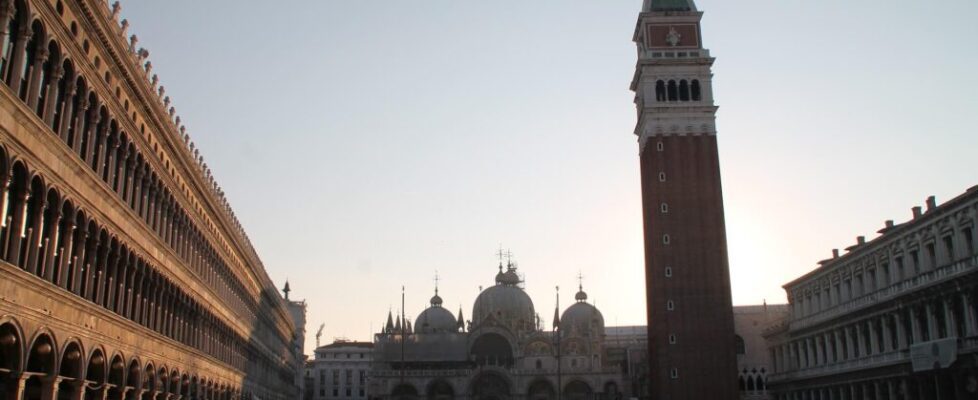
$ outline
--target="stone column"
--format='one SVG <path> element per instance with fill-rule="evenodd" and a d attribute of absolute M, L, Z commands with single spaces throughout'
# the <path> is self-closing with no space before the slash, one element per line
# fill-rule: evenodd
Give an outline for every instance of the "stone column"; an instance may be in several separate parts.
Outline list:
<path fill-rule="evenodd" d="M 81 143 L 82 131 L 84 128 L 84 121 L 88 112 L 89 104 L 88 96 L 86 94 L 84 90 L 82 92 L 78 93 L 79 99 L 78 109 L 73 114 L 74 120 L 67 122 L 75 125 L 72 129 L 73 136 L 68 144 L 78 155 L 84 159 L 84 149 L 81 149 Z"/>
<path fill-rule="evenodd" d="M 52 207 L 49 220 L 45 221 L 48 225 L 46 229 L 49 234 L 48 242 L 44 243 L 43 272 L 43 276 L 46 281 L 57 284 L 54 279 L 55 264 L 54 266 L 55 252 L 59 246 L 56 239 L 59 239 L 59 236 L 65 234 L 61 232 L 54 234 L 59 230 L 62 213 L 62 208 L 55 204 L 48 206 Z"/>
<path fill-rule="evenodd" d="M 822 342 L 824 343 L 825 361 L 826 364 L 830 364 L 835 362 L 834 349 L 832 348 L 834 344 L 830 332 L 827 332 L 822 335 Z"/>
<path fill-rule="evenodd" d="M 58 90 L 60 90 L 60 81 L 64 74 L 64 69 L 60 63 L 52 64 L 50 74 L 48 78 L 49 85 L 45 94 L 45 102 L 43 110 L 43 119 L 47 125 L 53 130 L 57 127 L 53 126 L 56 104 L 58 96 Z"/>
<path fill-rule="evenodd" d="M 834 338 L 836 347 L 837 355 L 836 359 L 840 362 L 847 359 L 847 355 L 843 351 L 844 349 L 842 340 L 842 336 L 838 330 L 833 330 L 832 335 Z"/>
<path fill-rule="evenodd" d="M 26 255 L 27 259 L 26 263 L 27 271 L 36 276 L 40 276 L 41 272 L 38 257 L 40 249 L 40 242 L 43 228 L 41 224 L 43 220 L 44 211 L 47 205 L 47 191 L 45 190 L 41 196 L 35 196 L 35 206 L 33 212 L 32 221 L 26 232 L 28 239 L 27 253 Z"/>
<path fill-rule="evenodd" d="M 882 330 L 883 338 L 883 352 L 889 352 L 893 350 L 893 346 L 892 333 L 890 326 L 890 315 L 885 315 L 880 318 Z"/>
<path fill-rule="evenodd" d="M 41 400 L 57 400 L 58 396 L 59 385 L 62 380 L 62 377 L 56 375 L 54 376 L 49 376 L 41 378 Z"/>
<path fill-rule="evenodd" d="M 878 338 L 876 332 L 876 327 L 874 321 L 871 319 L 867 321 L 868 328 L 869 342 L 869 351 L 866 351 L 867 355 L 874 355 L 878 353 L 879 347 Z"/>
<path fill-rule="evenodd" d="M 928 327 L 927 331 L 929 340 L 935 340 L 939 337 L 938 332 L 936 317 L 934 311 L 934 307 L 932 302 L 928 301 L 925 306 L 926 318 L 927 323 Z"/>
<path fill-rule="evenodd" d="M 815 365 L 823 365 L 825 362 L 825 358 L 824 351 L 825 353 L 825 348 L 821 342 L 819 335 L 812 338 L 814 346 L 814 357 Z"/>
<path fill-rule="evenodd" d="M 894 314 L 894 320 L 896 328 L 897 336 L 897 348 L 901 350 L 907 348 L 908 344 L 906 334 L 905 327 L 902 320 L 902 313 L 898 311 L 898 312 Z"/>
<path fill-rule="evenodd" d="M 953 305 L 950 298 L 945 297 L 942 301 L 943 309 L 945 317 L 945 328 L 947 333 L 946 337 L 950 338 L 957 337 L 957 325 L 958 323 L 955 319 L 955 315 L 953 311 Z"/>
<path fill-rule="evenodd" d="M 59 119 L 57 129 L 60 139 L 71 147 L 71 143 L 68 143 L 68 132 L 71 121 L 71 117 L 73 112 L 74 102 L 73 100 L 77 89 L 76 84 L 77 81 L 74 76 L 65 76 L 65 90 L 63 95 L 64 103 L 62 107 L 60 121 Z"/>
<path fill-rule="evenodd" d="M 7 399 L 16 399 L 18 400 L 23 398 L 27 376 L 22 374 L 10 374 L 14 376 L 7 377 L 6 387 L 7 391 L 6 396 Z"/>
<path fill-rule="evenodd" d="M 975 310 L 971 300 L 971 295 L 966 291 L 961 294 L 961 298 L 963 303 L 965 330 L 967 336 L 972 336 L 976 335 L 976 325 Z"/>
<path fill-rule="evenodd" d="M 848 353 L 848 359 L 856 359 L 855 345 L 853 339 L 852 331 L 852 327 L 848 326 L 844 328 Z"/>
<path fill-rule="evenodd" d="M 20 256 L 21 241 L 23 237 L 22 232 L 25 230 L 23 225 L 27 222 L 25 216 L 27 203 L 30 199 L 31 193 L 29 181 L 25 181 L 19 191 L 12 191 L 8 194 L 17 200 L 14 202 L 13 215 L 9 217 L 11 222 L 8 225 L 9 246 L 7 252 L 7 260 L 11 263 L 19 267 L 20 265 Z"/>
<path fill-rule="evenodd" d="M 914 344 L 918 343 L 922 341 L 922 334 L 918 316 L 918 312 L 915 306 L 911 306 L 909 309 L 909 316 L 911 324 L 911 338 L 910 343 Z"/>
<path fill-rule="evenodd" d="M 60 233 L 62 237 L 62 246 L 60 250 L 61 255 L 59 265 L 55 268 L 59 269 L 57 285 L 70 291 L 69 282 L 67 281 L 69 264 L 73 251 L 74 240 L 73 236 L 76 228 L 76 224 L 74 216 L 70 216 L 66 221 L 65 227 L 65 231 Z"/>
<path fill-rule="evenodd" d="M 44 64 L 50 56 L 46 41 L 42 38 L 37 38 L 42 40 L 35 43 L 36 48 L 34 56 L 33 65 L 30 71 L 31 76 L 28 82 L 30 86 L 27 93 L 27 103 L 32 111 L 36 110 L 41 88 L 41 74 L 44 68 Z"/>
<path fill-rule="evenodd" d="M 84 400 L 85 391 L 87 386 L 84 380 L 74 380 L 71 385 L 71 391 L 69 399 L 72 400 Z"/>

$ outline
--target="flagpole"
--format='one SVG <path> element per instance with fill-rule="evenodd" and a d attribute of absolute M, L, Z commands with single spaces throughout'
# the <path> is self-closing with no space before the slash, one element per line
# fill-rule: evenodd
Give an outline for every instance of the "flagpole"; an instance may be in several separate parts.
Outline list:
<path fill-rule="evenodd" d="M 404 307 L 405 307 L 405 290 L 403 285 L 402 288 L 402 296 L 401 319 L 401 330 L 400 334 L 401 344 L 401 383 L 403 383 L 405 378 L 405 331 L 406 323 Z"/>

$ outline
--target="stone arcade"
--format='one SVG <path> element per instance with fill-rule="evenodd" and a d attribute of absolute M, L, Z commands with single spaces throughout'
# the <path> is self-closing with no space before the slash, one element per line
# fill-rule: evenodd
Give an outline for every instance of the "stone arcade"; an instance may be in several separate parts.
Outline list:
<path fill-rule="evenodd" d="M 104 0 L 0 0 L 0 162 L 0 391 L 6 399 L 112 399 L 116 400 L 267 399 L 296 399 L 295 326 L 249 240 L 182 125 L 146 59 L 148 51 L 136 48 L 136 37 L 126 38 L 127 21 L 119 21 L 119 3 L 110 9 Z"/>

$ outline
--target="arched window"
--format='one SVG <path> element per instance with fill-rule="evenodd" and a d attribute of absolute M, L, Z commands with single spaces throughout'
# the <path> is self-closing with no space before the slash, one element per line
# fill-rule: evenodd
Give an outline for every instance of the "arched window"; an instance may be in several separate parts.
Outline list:
<path fill-rule="evenodd" d="M 671 101 L 677 101 L 678 99 L 678 89 L 677 84 L 674 80 L 670 80 L 668 83 L 668 100 Z"/>
<path fill-rule="evenodd" d="M 19 22 L 23 17 L 23 11 L 20 6 L 19 2 L 14 2 L 15 6 L 15 12 L 11 15 L 6 27 L 7 35 L 3 35 L 0 50 L 0 73 L 5 82 L 10 86 L 11 68 L 15 45 L 20 36 L 20 27 Z"/>
<path fill-rule="evenodd" d="M 746 387 L 747 391 L 751 391 L 752 392 L 756 390 L 756 388 L 755 381 L 753 376 L 748 376 L 747 379 L 746 383 Z"/>
<path fill-rule="evenodd" d="M 656 97 L 656 101 L 666 101 L 666 90 L 664 81 L 659 80 L 656 82 L 655 93 Z"/>
<path fill-rule="evenodd" d="M 689 101 L 690 99 L 689 83 L 685 80 L 681 80 L 679 86 L 679 92 L 680 100 L 683 101 Z"/>
<path fill-rule="evenodd" d="M 742 355 L 746 354 L 746 348 L 745 343 L 742 337 L 738 335 L 735 335 L 736 343 L 736 354 L 738 355 Z"/>
<path fill-rule="evenodd" d="M 698 80 L 694 79 L 691 83 L 691 97 L 693 101 L 700 101 L 702 100 L 700 84 Z"/>

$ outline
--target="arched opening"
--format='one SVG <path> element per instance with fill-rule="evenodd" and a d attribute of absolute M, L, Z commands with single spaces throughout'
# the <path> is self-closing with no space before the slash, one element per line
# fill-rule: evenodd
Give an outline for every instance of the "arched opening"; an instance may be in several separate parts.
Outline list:
<path fill-rule="evenodd" d="M 141 374 L 141 369 L 139 364 L 137 360 L 133 359 L 130 363 L 127 374 L 126 387 L 128 387 L 130 391 L 134 391 L 141 388 L 142 379 Z"/>
<path fill-rule="evenodd" d="M 679 84 L 679 95 L 681 101 L 690 101 L 690 94 L 689 85 L 687 80 L 681 80 Z"/>
<path fill-rule="evenodd" d="M 33 77 L 35 69 L 40 68 L 37 56 L 42 49 L 41 46 L 46 46 L 43 41 L 46 36 L 43 25 L 39 20 L 35 20 L 31 26 L 32 33 L 25 46 L 24 60 L 20 74 L 20 81 L 19 96 L 23 101 L 28 102 L 30 93 L 33 85 L 37 85 L 37 81 Z"/>
<path fill-rule="evenodd" d="M 61 76 L 56 76 L 56 69 L 60 67 L 61 58 L 60 49 L 57 43 L 53 40 L 48 42 L 47 49 L 47 56 L 43 63 L 39 72 L 39 85 L 35 109 L 36 114 L 41 118 L 46 120 L 46 113 L 49 112 L 47 103 L 52 97 L 56 99 L 58 97 L 57 90 L 60 84 Z M 53 80 L 58 78 L 58 82 Z M 50 89 L 54 89 L 53 93 Z"/>
<path fill-rule="evenodd" d="M 152 364 L 149 364 L 145 369 L 145 371 L 141 388 L 144 390 L 142 397 L 143 400 L 150 400 L 155 399 L 156 393 L 158 389 L 157 382 L 157 375 L 155 370 Z"/>
<path fill-rule="evenodd" d="M 656 101 L 659 102 L 666 101 L 666 91 L 665 82 L 661 80 L 656 81 L 655 91 Z"/>
<path fill-rule="evenodd" d="M 564 392 L 565 398 L 572 400 L 587 400 L 592 397 L 593 391 L 591 387 L 586 383 L 582 381 L 572 381 L 565 386 Z"/>
<path fill-rule="evenodd" d="M 499 366 L 510 367 L 514 364 L 513 352 L 509 342 L 501 335 L 494 333 L 488 333 L 480 336 L 473 344 L 471 350 L 471 355 L 474 362 L 478 365 L 492 365 Z"/>
<path fill-rule="evenodd" d="M 415 387 L 412 385 L 404 383 L 404 384 L 397 385 L 391 393 L 392 398 L 396 400 L 414 400 L 418 399 L 418 393 Z"/>
<path fill-rule="evenodd" d="M 0 72 L 5 83 L 9 86 L 11 85 L 12 65 L 16 43 L 22 38 L 20 28 L 27 15 L 21 1 L 8 0 L 14 2 L 14 12 L 7 23 L 6 30 L 7 34 L 2 36 L 2 53 L 0 53 Z"/>
<path fill-rule="evenodd" d="M 55 345 L 53 339 L 46 334 L 41 334 L 35 340 L 28 354 L 25 373 L 29 377 L 25 383 L 24 394 L 24 400 L 33 400 L 40 399 L 42 395 L 42 378 L 51 376 L 55 373 L 56 361 Z"/>
<path fill-rule="evenodd" d="M 678 89 L 676 81 L 672 80 L 671 79 L 668 83 L 667 91 L 668 93 L 668 101 L 677 101 L 678 99 Z"/>
<path fill-rule="evenodd" d="M 60 400 L 69 400 L 74 398 L 75 391 L 81 389 L 78 385 L 82 378 L 83 357 L 83 353 L 80 345 L 76 342 L 71 342 L 65 348 L 61 356 L 59 372 L 58 374 L 61 379 L 59 385 L 57 398 Z"/>
<path fill-rule="evenodd" d="M 746 380 L 746 389 L 748 392 L 752 392 L 756 389 L 754 377 L 752 376 L 748 376 Z"/>
<path fill-rule="evenodd" d="M 496 373 L 488 372 L 479 375 L 472 379 L 471 384 L 471 400 L 504 400 L 509 398 L 510 392 L 510 383 L 504 378 Z"/>
<path fill-rule="evenodd" d="M 427 396 L 427 400 L 450 400 L 454 398 L 454 390 L 450 384 L 443 380 L 437 380 L 428 385 Z"/>
<path fill-rule="evenodd" d="M 4 245 L 3 250 L 5 259 L 11 264 L 19 265 L 21 255 L 20 250 L 23 233 L 25 209 L 25 203 L 29 194 L 28 170 L 22 162 L 15 162 L 12 168 L 11 179 L 7 193 L 7 207 L 4 211 L 3 240 Z"/>
<path fill-rule="evenodd" d="M 111 389 L 109 391 L 109 399 L 114 400 L 122 400 L 124 389 L 126 385 L 126 367 L 122 356 L 116 355 L 110 364 L 109 376 L 107 382 L 111 385 Z M 96 393 L 92 393 L 92 399 L 98 399 Z"/>
<path fill-rule="evenodd" d="M 42 178 L 37 174 L 31 181 L 30 195 L 27 201 L 22 232 L 23 239 L 19 250 L 20 254 L 18 265 L 22 268 L 35 275 L 39 273 L 37 266 L 37 258 L 39 242 L 40 228 L 43 224 L 43 212 L 46 195 Z"/>
<path fill-rule="evenodd" d="M 18 329 L 11 323 L 0 324 L 0 394 L 6 395 L 10 388 L 7 386 L 11 376 L 21 371 L 22 343 L 22 339 Z"/>
<path fill-rule="evenodd" d="M 101 349 L 95 349 L 89 357 L 85 377 L 85 388 L 84 399 L 101 399 L 101 394 L 106 382 L 106 358 Z M 120 364 L 121 367 L 121 359 Z"/>
<path fill-rule="evenodd" d="M 693 101 L 701 101 L 702 99 L 701 89 L 700 84 L 698 80 L 694 79 L 691 83 L 690 89 L 691 93 L 691 97 Z"/>
<path fill-rule="evenodd" d="M 739 335 L 735 335 L 735 344 L 736 354 L 739 355 L 745 355 L 746 353 L 746 346 L 743 338 Z"/>
<path fill-rule="evenodd" d="M 550 382 L 541 379 L 534 382 L 528 387 L 527 396 L 529 400 L 551 400 L 555 398 L 555 390 L 553 386 Z"/>
<path fill-rule="evenodd" d="M 606 400 L 616 400 L 620 398 L 621 394 L 619 390 L 617 382 L 607 382 L 604 386 L 603 398 Z"/>

